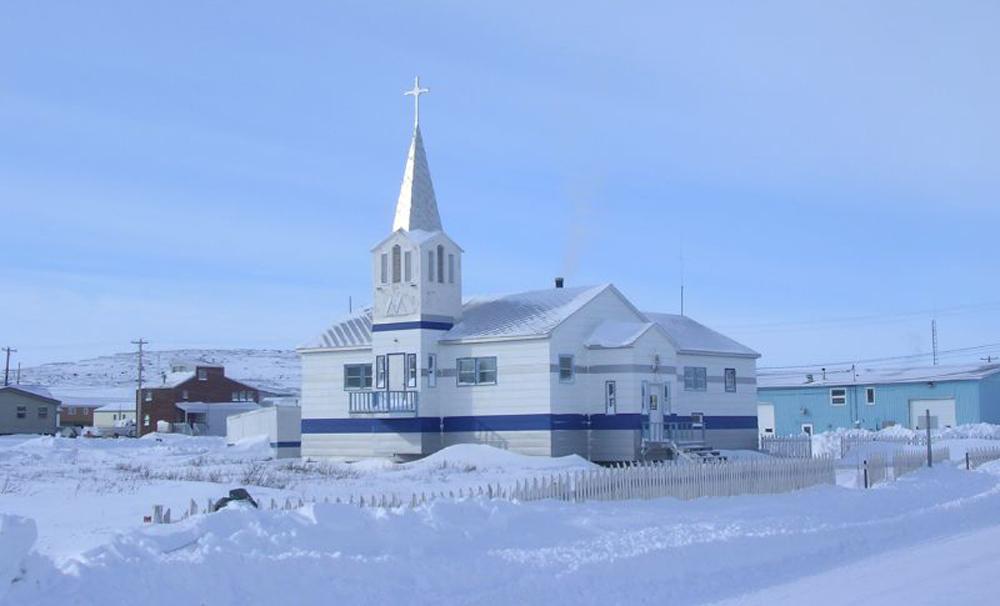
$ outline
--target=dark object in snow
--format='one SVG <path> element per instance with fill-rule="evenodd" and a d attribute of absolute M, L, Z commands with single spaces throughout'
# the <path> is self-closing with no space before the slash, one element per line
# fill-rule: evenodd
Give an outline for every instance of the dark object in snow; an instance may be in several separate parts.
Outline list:
<path fill-rule="evenodd" d="M 225 507 L 231 502 L 239 502 L 237 501 L 247 502 L 255 508 L 258 508 L 258 504 L 245 489 L 240 488 L 230 490 L 228 496 L 222 498 L 214 504 L 212 511 L 215 512 Z"/>

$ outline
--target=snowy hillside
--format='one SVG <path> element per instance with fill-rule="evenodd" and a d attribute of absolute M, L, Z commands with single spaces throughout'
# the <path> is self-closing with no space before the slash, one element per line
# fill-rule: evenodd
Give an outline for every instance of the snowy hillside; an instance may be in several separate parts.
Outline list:
<path fill-rule="evenodd" d="M 168 372 L 173 361 L 201 361 L 223 365 L 229 377 L 247 382 L 266 390 L 298 393 L 300 384 L 300 363 L 296 352 L 288 350 L 262 350 L 189 349 L 185 350 L 152 351 L 145 355 L 144 369 L 145 385 L 155 385 L 164 373 Z M 66 401 L 90 401 L 101 402 L 130 399 L 136 384 L 137 358 L 134 352 L 109 355 L 73 362 L 50 363 L 22 370 L 21 383 L 45 385 L 57 397 Z"/>

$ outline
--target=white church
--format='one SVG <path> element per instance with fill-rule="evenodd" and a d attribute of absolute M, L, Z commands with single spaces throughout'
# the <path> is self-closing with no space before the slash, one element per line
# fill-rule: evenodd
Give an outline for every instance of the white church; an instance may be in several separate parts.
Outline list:
<path fill-rule="evenodd" d="M 526 454 L 552 456 L 575 454 L 600 462 L 710 454 L 716 448 L 757 448 L 756 352 L 684 316 L 640 311 L 612 284 L 566 288 L 558 278 L 553 287 L 487 298 L 462 298 L 463 249 L 443 229 L 419 126 L 419 95 L 428 91 L 417 83 L 407 94 L 414 96 L 417 112 L 391 232 L 371 250 L 372 306 L 344 317 L 299 351 L 302 359 L 302 457 L 373 457 L 416 458 L 457 443 L 483 443 Z"/>

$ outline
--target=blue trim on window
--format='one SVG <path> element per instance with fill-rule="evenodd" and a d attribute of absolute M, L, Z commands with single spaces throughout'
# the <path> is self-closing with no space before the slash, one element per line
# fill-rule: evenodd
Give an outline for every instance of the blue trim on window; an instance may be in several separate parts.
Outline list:
<path fill-rule="evenodd" d="M 273 448 L 301 448 L 301 441 L 279 441 L 277 442 L 270 442 L 270 446 Z"/>
<path fill-rule="evenodd" d="M 392 323 L 372 324 L 372 332 L 383 332 L 418 329 L 440 330 L 445 331 L 450 330 L 454 325 L 448 322 L 430 321 L 421 320 L 421 321 L 398 322 Z"/>
<path fill-rule="evenodd" d="M 432 433 L 445 432 L 582 430 L 590 428 L 596 430 L 640 430 L 645 416 L 635 413 L 586 415 L 582 414 L 540 414 L 506 415 L 454 416 L 442 419 L 435 417 L 382 418 L 345 418 L 303 419 L 301 425 L 303 434 L 374 433 Z M 743 429 L 757 429 L 757 416 L 704 416 L 706 430 Z M 664 422 L 689 422 L 693 420 L 691 416 L 668 415 L 664 417 Z"/>

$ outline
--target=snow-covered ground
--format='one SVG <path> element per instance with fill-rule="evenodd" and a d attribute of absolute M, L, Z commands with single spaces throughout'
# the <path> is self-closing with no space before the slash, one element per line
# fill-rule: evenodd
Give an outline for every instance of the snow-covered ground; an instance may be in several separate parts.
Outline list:
<path fill-rule="evenodd" d="M 383 510 L 322 503 L 323 497 L 371 493 L 452 490 L 589 466 L 584 460 L 528 458 L 480 446 L 454 448 L 410 464 L 270 461 L 262 444 L 250 442 L 227 448 L 219 439 L 166 436 L 161 440 L 78 440 L 16 437 L 0 438 L 0 603 L 16 605 L 133 603 L 160 604 L 370 603 L 459 604 L 698 604 L 720 602 L 740 604 L 996 604 L 1000 582 L 990 573 L 1000 562 L 1000 461 L 968 473 L 948 463 L 866 491 L 830 486 L 781 495 L 679 501 L 670 499 L 575 504 L 556 502 L 515 503 L 477 499 L 439 501 L 413 509 Z M 242 484 L 258 499 L 317 496 L 321 501 L 290 512 L 234 508 L 168 525 L 142 526 L 154 502 L 182 509 L 192 497 L 204 502 Z"/>

